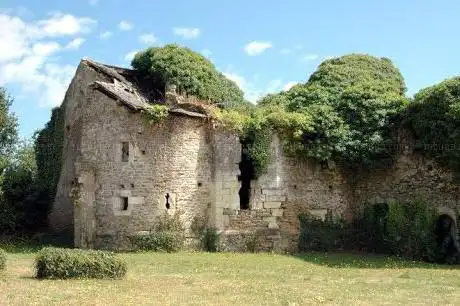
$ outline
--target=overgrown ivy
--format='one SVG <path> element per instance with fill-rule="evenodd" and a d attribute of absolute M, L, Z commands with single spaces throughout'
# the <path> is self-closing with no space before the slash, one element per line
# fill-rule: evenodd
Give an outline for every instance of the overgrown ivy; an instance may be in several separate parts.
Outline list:
<path fill-rule="evenodd" d="M 460 77 L 456 77 L 444 81 L 431 87 L 422 90 L 416 94 L 406 113 L 402 116 L 405 121 L 406 125 L 412 128 L 417 141 L 416 145 L 419 150 L 437 161 L 443 165 L 453 169 L 457 172 L 460 172 Z"/>
<path fill-rule="evenodd" d="M 154 124 L 162 122 L 166 117 L 167 119 L 169 109 L 168 106 L 159 104 L 153 104 L 151 105 L 150 105 L 145 109 L 142 112 L 147 118 L 150 124 Z"/>
<path fill-rule="evenodd" d="M 64 138 L 64 106 L 53 108 L 50 121 L 46 124 L 45 128 L 39 131 L 36 136 L 35 146 L 38 184 L 44 189 L 49 196 L 50 202 L 54 200 L 61 170 L 62 162 L 62 157 Z"/>

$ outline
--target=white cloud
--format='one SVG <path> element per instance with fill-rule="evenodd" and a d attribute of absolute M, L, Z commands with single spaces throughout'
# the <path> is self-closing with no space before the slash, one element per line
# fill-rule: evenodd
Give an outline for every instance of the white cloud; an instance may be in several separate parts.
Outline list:
<path fill-rule="evenodd" d="M 249 43 L 244 47 L 244 48 L 247 54 L 251 56 L 259 55 L 260 54 L 266 50 L 272 47 L 272 46 L 271 42 L 259 41 L 253 41 Z"/>
<path fill-rule="evenodd" d="M 283 91 L 287 91 L 297 84 L 299 83 L 295 81 L 291 81 L 287 83 L 283 86 Z"/>
<path fill-rule="evenodd" d="M 67 37 L 71 38 L 89 32 L 97 22 L 89 18 L 81 18 L 68 14 L 54 13 L 47 19 L 27 22 L 16 16 L 0 13 L 0 46 L 8 46 L 8 48 L 0 48 L 0 86 L 15 85 L 20 89 L 20 96 L 33 96 L 41 106 L 56 106 L 61 103 L 75 69 L 73 66 L 59 64 L 56 54 L 66 50 L 55 40 Z M 80 37 L 73 40 L 69 45 L 76 46 L 84 38 Z"/>
<path fill-rule="evenodd" d="M 74 50 L 79 49 L 79 47 L 87 40 L 83 39 L 85 38 L 79 37 L 72 40 L 72 41 L 67 44 L 65 48 Z"/>
<path fill-rule="evenodd" d="M 40 37 L 58 36 L 67 35 L 73 35 L 81 33 L 87 33 L 91 31 L 92 27 L 96 24 L 95 20 L 88 18 L 78 18 L 72 15 L 68 14 L 63 14 L 59 12 L 51 14 L 51 18 L 44 20 L 38 21 L 38 31 L 35 33 Z"/>
<path fill-rule="evenodd" d="M 99 2 L 99 0 L 88 0 L 89 5 L 94 6 L 96 6 Z"/>
<path fill-rule="evenodd" d="M 44 43 L 40 42 L 32 45 L 32 53 L 39 56 L 47 56 L 52 54 L 61 49 L 61 47 L 59 43 L 55 42 L 50 42 Z"/>
<path fill-rule="evenodd" d="M 180 27 L 176 27 L 174 28 L 173 29 L 173 33 L 176 35 L 181 37 L 185 39 L 193 39 L 197 38 L 201 34 L 201 30 L 198 28 L 192 28 Z"/>
<path fill-rule="evenodd" d="M 134 57 L 137 52 L 139 52 L 138 50 L 134 50 L 130 52 L 125 55 L 124 59 L 127 61 L 131 61 Z"/>
<path fill-rule="evenodd" d="M 236 83 L 243 91 L 247 100 L 253 103 L 255 103 L 264 96 L 269 93 L 273 93 L 277 92 L 281 90 L 282 81 L 278 79 L 271 80 L 266 84 L 262 86 L 256 86 L 256 83 L 259 83 L 257 75 L 255 75 L 249 80 L 235 72 L 225 72 L 224 75 L 228 78 Z"/>
<path fill-rule="evenodd" d="M 98 36 L 102 39 L 106 39 L 110 38 L 113 34 L 113 33 L 109 31 L 106 31 L 102 33 Z"/>
<path fill-rule="evenodd" d="M 154 44 L 157 40 L 157 39 L 153 33 L 146 33 L 139 36 L 139 40 L 141 43 L 148 44 Z"/>
<path fill-rule="evenodd" d="M 303 61 L 312 61 L 318 59 L 319 56 L 316 54 L 308 54 L 302 57 Z"/>
<path fill-rule="evenodd" d="M 134 26 L 133 25 L 133 24 L 128 21 L 124 20 L 122 20 L 119 24 L 119 29 L 123 31 L 127 31 L 132 30 Z"/>

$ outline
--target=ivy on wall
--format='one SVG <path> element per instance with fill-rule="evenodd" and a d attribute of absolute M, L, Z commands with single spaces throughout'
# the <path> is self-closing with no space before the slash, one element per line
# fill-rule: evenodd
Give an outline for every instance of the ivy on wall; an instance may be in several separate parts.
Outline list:
<path fill-rule="evenodd" d="M 64 106 L 53 108 L 50 121 L 46 124 L 45 128 L 39 131 L 36 138 L 35 144 L 38 184 L 48 192 L 50 198 L 52 202 L 55 196 L 61 170 L 63 145 L 64 141 L 64 133 L 65 129 L 64 124 Z"/>

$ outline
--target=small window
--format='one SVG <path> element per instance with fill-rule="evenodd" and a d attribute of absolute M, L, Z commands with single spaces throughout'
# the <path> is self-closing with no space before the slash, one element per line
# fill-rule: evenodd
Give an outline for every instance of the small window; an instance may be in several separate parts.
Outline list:
<path fill-rule="evenodd" d="M 122 197 L 121 205 L 122 205 L 121 209 L 124 211 L 127 211 L 128 209 L 128 197 Z"/>
<path fill-rule="evenodd" d="M 122 142 L 122 162 L 128 162 L 129 160 L 129 142 Z"/>

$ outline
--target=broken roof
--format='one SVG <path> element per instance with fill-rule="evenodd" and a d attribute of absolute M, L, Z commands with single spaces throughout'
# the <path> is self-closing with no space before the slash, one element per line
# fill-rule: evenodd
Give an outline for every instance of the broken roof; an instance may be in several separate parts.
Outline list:
<path fill-rule="evenodd" d="M 106 65 L 84 58 L 83 62 L 105 76 L 106 81 L 97 81 L 90 85 L 110 97 L 121 102 L 124 105 L 135 111 L 141 111 L 147 109 L 150 104 L 166 104 L 165 97 L 164 88 L 160 88 L 154 84 L 152 80 L 147 79 L 137 71 L 130 69 Z M 200 118 L 208 118 L 207 109 L 213 106 L 207 105 L 200 105 L 195 98 L 194 103 L 184 103 L 177 106 L 171 106 L 169 113 Z"/>

